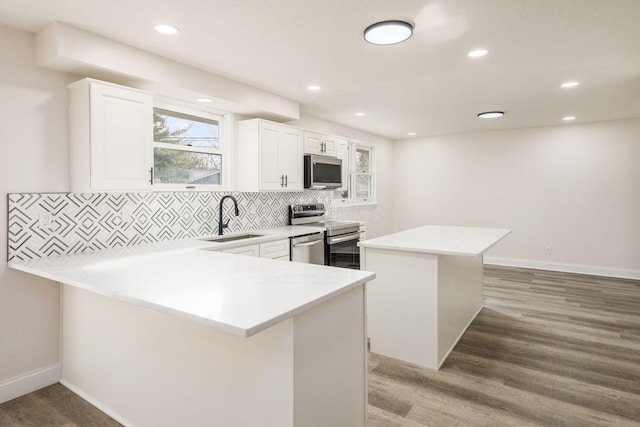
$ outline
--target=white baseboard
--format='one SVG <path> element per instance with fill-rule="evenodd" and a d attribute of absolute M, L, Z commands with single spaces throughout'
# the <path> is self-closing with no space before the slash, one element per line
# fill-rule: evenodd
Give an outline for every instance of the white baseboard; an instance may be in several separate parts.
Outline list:
<path fill-rule="evenodd" d="M 92 396 L 86 393 L 81 389 L 61 378 L 59 381 L 61 384 L 86 401 L 103 412 L 116 421 L 124 426 L 129 427 L 138 427 L 128 420 L 122 417 L 117 413 L 96 399 Z"/>
<path fill-rule="evenodd" d="M 11 378 L 0 383 L 0 404 L 27 394 L 53 384 L 57 383 L 60 377 L 60 365 L 57 363 L 27 373 L 22 375 Z"/>
<path fill-rule="evenodd" d="M 528 260 L 494 257 L 484 256 L 484 264 L 527 268 L 554 271 L 600 276 L 640 280 L 640 270 L 620 269 L 606 267 L 586 265 L 576 264 L 554 263 L 536 260 Z"/>

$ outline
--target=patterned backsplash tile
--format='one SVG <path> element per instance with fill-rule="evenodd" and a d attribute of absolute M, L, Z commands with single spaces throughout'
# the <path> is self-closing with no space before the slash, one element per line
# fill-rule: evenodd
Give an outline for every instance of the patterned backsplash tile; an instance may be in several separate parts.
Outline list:
<path fill-rule="evenodd" d="M 288 225 L 288 208 L 289 204 L 321 202 L 326 205 L 327 217 L 331 218 L 331 193 L 319 191 L 306 191 L 294 193 L 231 193 L 219 192 L 197 193 L 193 192 L 139 193 L 85 193 L 81 194 L 65 193 L 13 193 L 8 195 L 8 260 L 18 259 L 23 260 L 55 255 L 81 253 L 112 248 L 132 246 L 156 242 L 209 236 L 217 233 L 218 204 L 221 198 L 229 193 L 238 200 L 240 215 L 235 217 L 231 199 L 225 202 L 224 219 L 230 219 L 227 233 Z M 51 222 L 49 228 L 41 227 L 48 218 Z"/>

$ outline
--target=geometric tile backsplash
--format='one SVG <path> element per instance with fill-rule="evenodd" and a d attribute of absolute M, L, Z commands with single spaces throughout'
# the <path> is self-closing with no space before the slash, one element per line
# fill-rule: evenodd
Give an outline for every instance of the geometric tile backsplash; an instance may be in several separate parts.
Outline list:
<path fill-rule="evenodd" d="M 227 233 L 288 225 L 288 208 L 289 204 L 323 202 L 329 219 L 331 215 L 331 192 L 308 190 L 293 193 L 187 192 L 90 193 L 13 193 L 8 195 L 8 260 L 17 259 L 23 260 L 55 255 L 81 253 L 105 249 L 138 245 L 162 241 L 204 237 L 217 234 L 218 203 L 223 196 L 231 194 L 237 198 L 240 214 L 237 218 L 233 212 L 232 200 L 225 201 L 224 220 L 230 219 Z M 48 227 L 41 227 L 41 219 L 46 220 L 47 215 L 51 221 Z"/>

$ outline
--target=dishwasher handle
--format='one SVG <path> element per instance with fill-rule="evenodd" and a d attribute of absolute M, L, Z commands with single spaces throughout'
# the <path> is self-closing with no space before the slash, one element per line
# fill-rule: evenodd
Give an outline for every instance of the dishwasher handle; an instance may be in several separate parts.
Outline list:
<path fill-rule="evenodd" d="M 305 247 L 312 246 L 318 244 L 322 244 L 324 243 L 323 240 L 317 240 L 313 241 L 304 243 L 295 243 L 291 246 L 294 248 L 301 247 Z"/>

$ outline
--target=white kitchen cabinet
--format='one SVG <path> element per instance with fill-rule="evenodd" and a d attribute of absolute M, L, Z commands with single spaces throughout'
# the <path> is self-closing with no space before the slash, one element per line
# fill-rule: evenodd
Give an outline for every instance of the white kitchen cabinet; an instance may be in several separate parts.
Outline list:
<path fill-rule="evenodd" d="M 71 169 L 71 192 L 148 190 L 151 186 L 150 173 L 153 162 L 153 95 L 139 90 L 90 79 L 83 79 L 68 86 Z"/>
<path fill-rule="evenodd" d="M 229 249 L 224 249 L 220 252 L 242 255 L 266 258 L 288 260 L 290 259 L 290 239 L 284 239 L 268 242 L 257 244 L 246 245 Z"/>
<path fill-rule="evenodd" d="M 294 127 L 259 119 L 253 119 L 239 122 L 238 190 L 243 191 L 253 192 L 260 191 L 303 191 L 303 131 Z"/>
<path fill-rule="evenodd" d="M 224 250 L 221 252 L 241 255 L 259 257 L 260 255 L 260 247 L 257 243 L 252 245 L 250 245 Z"/>
<path fill-rule="evenodd" d="M 333 136 L 321 134 L 313 132 L 305 131 L 304 134 L 304 154 L 312 154 L 329 156 L 333 157 L 337 157 L 337 138 Z"/>
<path fill-rule="evenodd" d="M 290 256 L 290 239 L 284 239 L 260 244 L 260 257 L 266 258 L 277 259 L 285 259 L 289 260 Z"/>
<path fill-rule="evenodd" d="M 343 138 L 336 138 L 336 157 L 342 160 L 342 187 L 335 190 L 339 191 L 346 191 L 349 187 L 349 151 L 348 140 Z"/>

